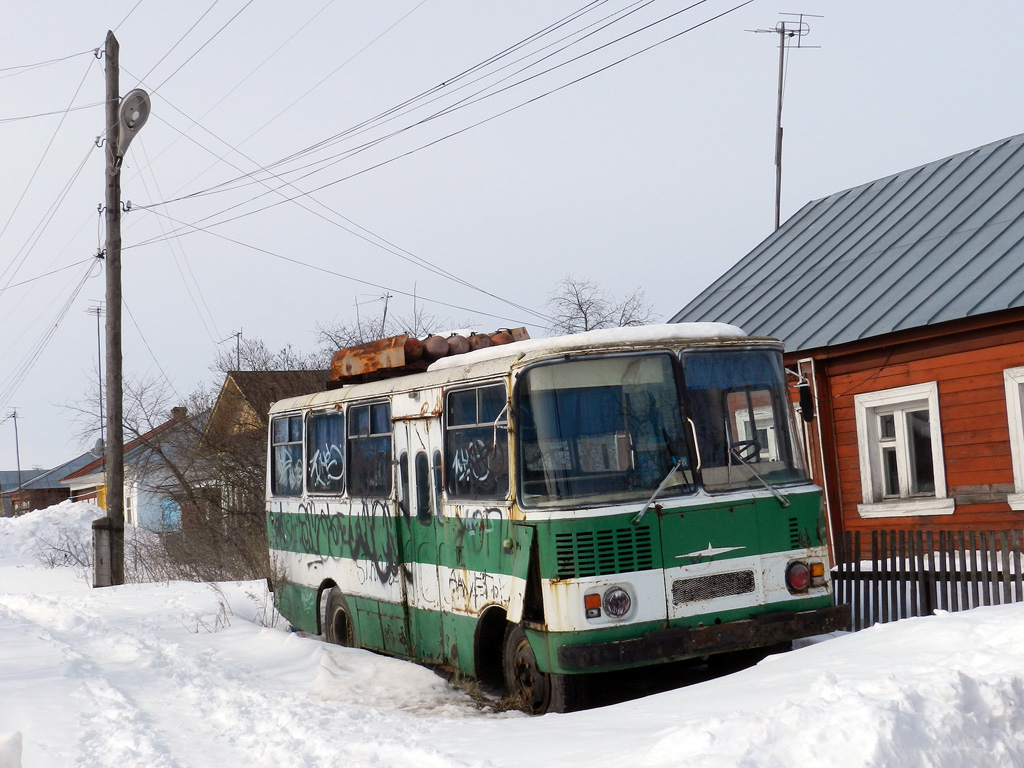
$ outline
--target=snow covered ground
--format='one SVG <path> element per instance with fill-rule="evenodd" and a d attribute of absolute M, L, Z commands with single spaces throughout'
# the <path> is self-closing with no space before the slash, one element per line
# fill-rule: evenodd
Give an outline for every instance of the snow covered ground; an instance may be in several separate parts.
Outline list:
<path fill-rule="evenodd" d="M 83 574 L 73 567 L 46 568 L 36 558 L 39 537 L 53 542 L 59 525 L 88 535 L 96 507 L 68 503 L 17 519 L 0 519 L 0 768 L 247 766 L 439 766 L 896 766 L 1024 766 L 1024 605 L 995 607 L 900 622 L 810 645 L 730 676 L 615 705 L 572 714 L 537 717 L 484 711 L 427 669 L 361 651 L 336 647 L 289 632 L 266 608 L 266 591 L 260 583 L 201 584 L 178 582 L 90 590 Z"/>

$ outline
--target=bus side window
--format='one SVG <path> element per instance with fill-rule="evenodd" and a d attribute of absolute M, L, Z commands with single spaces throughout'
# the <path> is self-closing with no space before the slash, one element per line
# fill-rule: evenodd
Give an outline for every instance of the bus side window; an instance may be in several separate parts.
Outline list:
<path fill-rule="evenodd" d="M 425 452 L 419 451 L 415 457 L 416 503 L 416 510 L 417 518 L 424 524 L 430 523 L 433 514 L 430 481 L 429 462 Z"/>
<path fill-rule="evenodd" d="M 275 417 L 272 423 L 272 448 L 271 459 L 272 465 L 271 488 L 272 494 L 278 496 L 299 496 L 302 491 L 302 417 L 298 415 Z"/>
<path fill-rule="evenodd" d="M 398 505 L 402 513 L 407 517 L 410 515 L 409 496 L 409 476 L 408 455 L 405 451 L 400 454 L 398 465 L 400 479 Z"/>
<path fill-rule="evenodd" d="M 442 486 L 443 482 L 442 461 L 440 450 L 435 450 L 433 457 L 434 487 L 434 507 L 440 518 L 442 507 Z"/>
<path fill-rule="evenodd" d="M 353 406 L 349 408 L 348 455 L 348 479 L 349 495 L 355 497 L 385 497 L 391 494 L 392 480 L 392 440 L 389 402 Z"/>
<path fill-rule="evenodd" d="M 306 453 L 306 478 L 307 488 L 310 493 L 330 493 L 339 495 L 344 491 L 345 445 L 344 415 L 341 411 L 324 413 L 314 413 L 307 418 L 306 431 L 307 448 Z"/>
<path fill-rule="evenodd" d="M 507 495 L 509 486 L 507 400 L 506 388 L 503 383 L 447 392 L 445 412 L 445 462 L 444 467 L 447 495 L 451 498 L 504 499 Z"/>

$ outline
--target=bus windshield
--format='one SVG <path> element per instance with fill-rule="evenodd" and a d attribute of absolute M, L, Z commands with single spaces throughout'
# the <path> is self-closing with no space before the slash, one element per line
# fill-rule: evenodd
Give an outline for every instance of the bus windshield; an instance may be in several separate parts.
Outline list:
<path fill-rule="evenodd" d="M 538 365 L 524 371 L 516 391 L 519 420 L 520 501 L 529 506 L 549 506 L 572 502 L 579 505 L 608 503 L 648 497 L 678 462 L 681 471 L 675 472 L 661 496 L 693 492 L 695 487 L 684 433 L 672 358 L 667 354 L 647 354 L 569 360 Z"/>
<path fill-rule="evenodd" d="M 704 487 L 711 491 L 756 487 L 764 480 L 774 484 L 803 481 L 806 477 L 799 451 L 794 448 L 788 405 L 788 400 L 780 353 L 766 350 L 688 351 L 682 355 L 688 414 L 694 423 L 697 446 L 701 459 L 701 476 Z"/>

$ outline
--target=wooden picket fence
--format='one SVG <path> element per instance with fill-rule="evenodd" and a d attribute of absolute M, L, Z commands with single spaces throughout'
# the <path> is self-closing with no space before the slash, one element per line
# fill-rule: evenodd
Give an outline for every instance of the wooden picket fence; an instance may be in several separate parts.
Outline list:
<path fill-rule="evenodd" d="M 845 532 L 843 550 L 838 553 L 833 574 L 836 602 L 848 604 L 851 609 L 851 628 L 856 631 L 873 625 L 910 617 L 931 615 L 935 610 L 956 611 L 982 606 L 1024 601 L 1021 566 L 1024 531 L 891 531 L 881 530 L 866 532 Z"/>

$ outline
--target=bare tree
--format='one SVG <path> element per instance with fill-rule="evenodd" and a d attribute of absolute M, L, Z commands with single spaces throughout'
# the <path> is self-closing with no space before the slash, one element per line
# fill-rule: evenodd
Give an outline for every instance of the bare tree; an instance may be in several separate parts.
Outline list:
<path fill-rule="evenodd" d="M 547 305 L 551 319 L 549 330 L 554 333 L 567 334 L 606 328 L 645 325 L 655 318 L 652 305 L 648 303 L 642 288 L 637 289 L 623 299 L 617 299 L 590 278 L 577 278 L 570 274 L 559 281 L 558 286 L 550 295 Z"/>
<path fill-rule="evenodd" d="M 233 348 L 225 347 L 219 348 L 209 369 L 217 374 L 238 370 L 269 371 L 274 370 L 322 370 L 329 366 L 329 355 L 325 358 L 322 352 L 303 353 L 295 349 L 290 343 L 276 351 L 272 350 L 262 339 L 241 337 Z"/>
<path fill-rule="evenodd" d="M 423 338 L 444 328 L 455 326 L 450 319 L 445 320 L 426 312 L 421 305 L 408 314 L 380 313 L 366 316 L 360 315 L 355 322 L 336 321 L 328 323 L 317 323 L 316 332 L 321 355 L 325 355 L 328 361 L 337 350 L 405 333 L 417 338 Z"/>

